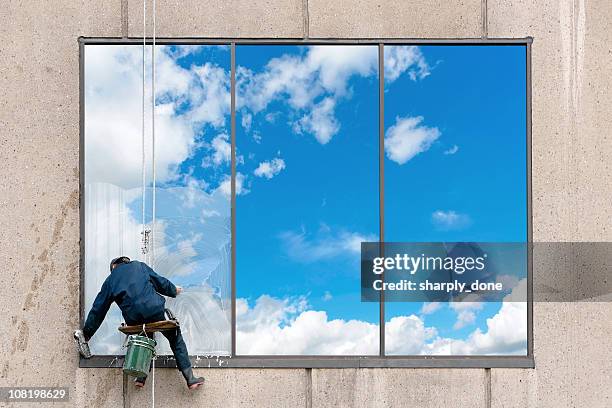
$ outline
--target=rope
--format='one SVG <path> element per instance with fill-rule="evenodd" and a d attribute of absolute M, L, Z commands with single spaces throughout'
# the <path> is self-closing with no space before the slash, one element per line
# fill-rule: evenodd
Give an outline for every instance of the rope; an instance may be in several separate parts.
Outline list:
<path fill-rule="evenodd" d="M 123 257 L 124 253 L 124 247 L 123 243 L 124 231 L 123 205 L 124 205 L 123 189 L 119 189 L 119 199 L 117 202 L 117 214 L 119 218 L 119 234 L 120 238 L 119 241 L 119 245 L 120 251 L 119 252 Z"/>
<path fill-rule="evenodd" d="M 151 250 L 152 248 L 151 260 L 153 261 L 155 257 L 155 247 L 154 243 L 155 235 L 156 213 L 156 176 L 155 153 L 156 144 L 155 133 L 155 109 L 156 105 L 155 84 L 155 75 L 156 71 L 155 62 L 156 34 L 156 0 L 153 0 L 153 11 L 152 15 L 153 23 L 153 31 L 152 36 L 153 40 L 152 57 L 152 87 L 151 85 L 152 93 L 152 213 L 151 236 Z"/>
<path fill-rule="evenodd" d="M 142 130 L 141 156 L 142 160 L 141 166 L 142 172 L 142 202 L 141 206 L 142 210 L 142 252 L 146 259 L 146 254 L 147 250 L 146 246 L 147 236 L 145 219 L 146 201 L 146 157 L 145 140 L 146 136 L 145 125 L 145 113 L 146 91 L 145 87 L 146 85 L 146 0 L 143 0 L 143 34 L 142 57 L 142 122 L 141 126 Z"/>
<path fill-rule="evenodd" d="M 152 7 L 153 30 L 152 37 L 151 76 L 152 74 L 151 91 L 151 107 L 152 111 L 151 118 L 152 144 L 152 214 L 151 229 L 147 230 L 145 221 L 146 197 L 146 179 L 145 118 L 146 82 L 146 18 L 146 0 L 143 0 L 143 36 L 142 69 L 143 81 L 142 85 L 143 89 L 142 96 L 142 209 L 143 241 L 142 250 L 146 262 L 148 257 L 149 239 L 148 234 L 151 233 L 151 238 L 150 243 L 152 251 L 150 256 L 153 260 L 155 256 L 155 247 L 154 243 L 156 216 L 156 176 L 155 153 L 156 142 L 155 135 L 155 108 L 156 104 L 155 85 L 155 75 L 156 71 L 155 64 L 156 32 L 156 0 L 153 0 Z M 155 366 L 156 354 L 154 353 L 152 361 L 152 387 L 151 391 L 152 397 L 152 407 L 155 408 Z M 142 327 L 142 329 L 146 337 L 145 323 Z"/>
<path fill-rule="evenodd" d="M 144 235 L 145 221 L 145 210 L 146 202 L 145 198 L 146 178 L 146 170 L 145 165 L 146 161 L 145 140 L 145 103 L 146 67 L 145 63 L 146 53 L 146 0 L 143 0 L 143 36 L 142 59 L 142 147 L 142 198 L 142 215 L 143 233 Z"/>
<path fill-rule="evenodd" d="M 142 154 L 142 163 L 141 161 L 142 172 L 142 247 L 141 247 L 145 262 L 154 259 L 154 253 L 155 249 L 154 242 L 156 218 L 156 175 L 155 152 L 156 145 L 155 132 L 155 108 L 156 104 L 155 85 L 155 76 L 156 72 L 155 61 L 156 35 L 156 1 L 153 0 L 153 9 L 152 14 L 153 22 L 151 70 L 152 79 L 151 86 L 151 108 L 152 112 L 151 119 L 152 141 L 152 215 L 151 228 L 147 230 L 146 221 L 146 150 L 145 146 L 146 142 L 146 131 L 145 127 L 146 121 L 146 48 L 146 0 L 143 0 L 143 35 L 142 58 Z M 149 247 L 153 250 L 149 257 Z M 151 234 L 150 240 L 148 235 Z"/>

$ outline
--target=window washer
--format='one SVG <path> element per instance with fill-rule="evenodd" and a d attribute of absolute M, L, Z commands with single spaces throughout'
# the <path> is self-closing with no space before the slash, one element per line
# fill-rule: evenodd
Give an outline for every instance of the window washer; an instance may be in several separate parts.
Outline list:
<path fill-rule="evenodd" d="M 165 320 L 165 299 L 162 295 L 175 297 L 182 292 L 182 288 L 173 284 L 167 279 L 157 274 L 147 264 L 136 261 L 131 261 L 128 257 L 122 256 L 111 261 L 110 267 L 111 273 L 104 282 L 95 300 L 86 320 L 83 330 L 76 330 L 73 335 L 77 341 L 81 355 L 86 358 L 92 357 L 87 343 L 97 330 L 105 317 L 112 303 L 116 302 L 122 312 L 123 317 L 127 325 L 140 325 L 157 321 Z M 185 378 L 189 389 L 196 389 L 204 383 L 204 377 L 194 377 L 186 346 L 181 334 L 180 327 L 176 329 L 162 332 L 168 341 L 176 360 L 177 366 Z M 135 385 L 143 388 L 146 378 L 135 378 Z"/>

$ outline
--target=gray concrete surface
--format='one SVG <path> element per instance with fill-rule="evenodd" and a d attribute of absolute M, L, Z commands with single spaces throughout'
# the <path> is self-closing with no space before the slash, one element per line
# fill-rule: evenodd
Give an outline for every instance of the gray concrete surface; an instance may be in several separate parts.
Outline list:
<path fill-rule="evenodd" d="M 191 0 L 160 1 L 156 2 L 157 6 L 156 31 L 158 36 L 209 37 L 241 37 L 302 38 L 304 31 L 304 11 L 302 0 L 267 0 L 263 2 L 244 0 L 209 0 L 205 1 Z M 142 36 L 143 18 L 143 2 L 131 0 L 129 4 L 129 36 Z M 149 3 L 148 24 L 152 21 L 150 13 L 152 7 Z M 152 23 L 147 26 L 147 33 L 152 33 Z"/>
<path fill-rule="evenodd" d="M 485 401 L 484 370 L 394 369 L 312 369 L 312 408 L 329 407 L 345 408 L 352 407 L 419 407 L 426 408 L 463 406 L 468 407 L 482 407 Z"/>
<path fill-rule="evenodd" d="M 72 398 L 65 406 L 118 407 L 124 403 L 119 369 L 79 369 L 69 332 L 78 324 L 79 240 L 78 197 L 79 121 L 78 90 L 78 36 L 119 36 L 129 28 L 130 35 L 140 35 L 141 2 L 133 0 L 93 1 L 5 1 L 0 9 L 0 90 L 0 262 L 3 266 L 0 305 L 0 385 L 70 385 Z M 219 1 L 158 1 L 158 32 L 159 36 L 272 37 L 408 37 L 431 38 L 454 37 L 518 37 L 533 36 L 533 150 L 534 236 L 535 240 L 612 240 L 612 144 L 610 140 L 612 101 L 609 89 L 612 35 L 608 22 L 612 19 L 612 5 L 607 1 L 528 1 L 486 0 L 488 27 L 482 28 L 481 1 L 352 1 L 326 2 L 319 0 Z M 307 407 L 397 407 L 401 406 L 506 407 L 612 407 L 612 348 L 610 344 L 612 304 L 574 304 L 536 304 L 534 310 L 535 370 L 492 369 L 490 387 L 486 370 L 424 370 L 384 369 L 350 370 L 201 370 L 208 382 L 200 394 L 189 393 L 171 380 L 178 376 L 176 370 L 158 370 L 158 406 L 204 405 L 208 406 Z M 132 391 L 128 395 L 131 407 L 148 403 L 148 390 Z"/>
<path fill-rule="evenodd" d="M 107 36 L 120 34 L 120 1 L 5 1 L 0 9 L 0 59 L 2 66 L 0 77 L 0 211 L 2 282 L 0 301 L 1 352 L 0 365 L 0 385 L 40 385 L 71 386 L 71 406 L 119 406 L 122 402 L 118 370 L 77 370 L 78 361 L 72 344 L 68 341 L 72 328 L 78 324 L 79 291 L 78 164 L 79 151 L 78 62 L 78 36 L 87 34 Z"/>
<path fill-rule="evenodd" d="M 610 139 L 612 98 L 609 88 L 612 32 L 609 26 L 612 10 L 611 3 L 603 1 L 573 1 L 545 2 L 488 0 L 488 34 L 492 37 L 510 37 L 528 35 L 534 36 L 532 59 L 533 71 L 533 189 L 534 241 L 612 241 L 612 182 L 612 143 Z M 599 407 L 612 406 L 612 348 L 608 339 L 612 330 L 612 303 L 535 303 L 534 308 L 534 348 L 536 363 L 536 371 L 492 370 L 492 407 L 530 406 Z"/>
<path fill-rule="evenodd" d="M 313 38 L 341 38 L 352 37 L 361 38 L 365 37 L 408 38 L 446 38 L 459 37 L 476 38 L 481 36 L 481 0 L 450 0 L 446 1 L 434 0 L 387 1 L 383 0 L 339 0 L 335 1 L 319 0 L 308 0 L 309 35 Z"/>
<path fill-rule="evenodd" d="M 263 369 L 232 369 L 210 370 L 204 369 L 196 370 L 196 374 L 205 376 L 206 380 L 204 388 L 195 392 L 191 392 L 185 387 L 183 379 L 177 370 L 157 370 L 155 400 L 156 406 L 167 407 L 203 406 L 219 408 L 230 407 L 301 407 L 305 406 L 307 392 L 305 370 Z M 130 402 L 132 407 L 151 406 L 151 384 L 147 384 L 147 388 L 140 390 L 131 389 L 129 395 Z"/>

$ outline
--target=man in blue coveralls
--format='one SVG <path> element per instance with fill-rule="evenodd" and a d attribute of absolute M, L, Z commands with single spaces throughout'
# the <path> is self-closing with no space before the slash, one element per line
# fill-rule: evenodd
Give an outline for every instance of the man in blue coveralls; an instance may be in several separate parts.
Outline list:
<path fill-rule="evenodd" d="M 87 317 L 83 330 L 75 331 L 74 336 L 78 343 L 81 354 L 87 359 L 91 356 L 87 342 L 99 328 L 112 303 L 116 302 L 122 312 L 126 325 L 139 325 L 152 322 L 166 320 L 165 313 L 165 298 L 161 295 L 175 297 L 182 292 L 182 288 L 176 286 L 167 279 L 157 274 L 147 264 L 136 261 L 131 261 L 128 257 L 122 256 L 112 260 L 110 266 L 111 273 L 104 282 Z M 189 389 L 195 389 L 203 384 L 204 379 L 200 377 L 194 377 L 186 346 L 179 328 L 161 332 L 168 341 L 176 360 L 177 366 L 185 378 Z M 141 387 L 145 384 L 146 377 L 135 379 L 135 385 Z"/>

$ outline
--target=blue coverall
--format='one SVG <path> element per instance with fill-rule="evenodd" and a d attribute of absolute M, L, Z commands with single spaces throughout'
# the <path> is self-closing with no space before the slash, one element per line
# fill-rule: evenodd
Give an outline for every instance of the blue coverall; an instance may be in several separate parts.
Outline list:
<path fill-rule="evenodd" d="M 104 282 L 95 300 L 86 320 L 83 331 L 86 340 L 90 339 L 98 329 L 106 315 L 112 303 L 116 302 L 122 312 L 123 317 L 127 325 L 138 325 L 151 322 L 165 320 L 165 299 L 162 295 L 176 298 L 177 292 L 176 286 L 167 279 L 157 274 L 147 264 L 137 261 L 132 261 L 127 263 L 118 264 Z M 177 368 L 182 371 L 191 367 L 187 349 L 179 328 L 161 332 L 167 338 L 176 360 Z"/>

